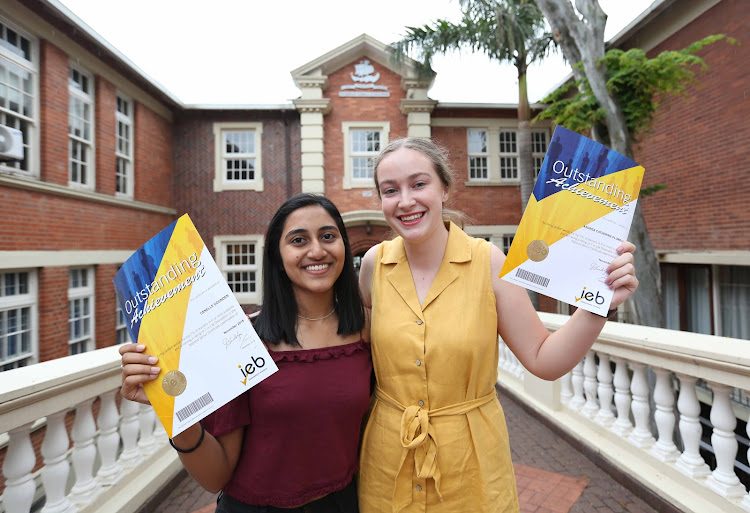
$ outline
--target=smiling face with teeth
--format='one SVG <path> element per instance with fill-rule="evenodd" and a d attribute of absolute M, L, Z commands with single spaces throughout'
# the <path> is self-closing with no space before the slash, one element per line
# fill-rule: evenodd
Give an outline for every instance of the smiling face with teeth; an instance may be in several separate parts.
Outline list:
<path fill-rule="evenodd" d="M 279 247 L 284 269 L 292 284 L 295 295 L 328 293 L 333 297 L 333 287 L 343 268 L 345 257 L 345 248 L 343 240 L 336 223 L 329 213 L 320 205 L 311 205 L 296 210 L 289 215 L 284 225 Z"/>
<path fill-rule="evenodd" d="M 432 162 L 423 152 L 410 148 L 400 148 L 385 156 L 378 164 L 378 190 L 382 203 L 382 210 L 388 224 L 407 241 L 413 242 L 426 238 L 437 230 L 445 230 L 442 214 L 443 204 L 448 199 L 449 189 L 442 181 L 435 170 Z"/>

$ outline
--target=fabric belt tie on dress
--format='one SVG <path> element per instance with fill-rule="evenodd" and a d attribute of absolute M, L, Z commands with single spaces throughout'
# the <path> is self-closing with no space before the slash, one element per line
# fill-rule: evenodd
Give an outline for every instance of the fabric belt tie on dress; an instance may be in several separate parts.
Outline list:
<path fill-rule="evenodd" d="M 435 429 L 430 423 L 430 417 L 458 415 L 464 414 L 497 398 L 495 390 L 480 398 L 432 410 L 426 410 L 417 405 L 405 406 L 376 386 L 375 393 L 377 399 L 398 410 L 403 411 L 400 436 L 403 449 L 395 482 L 395 487 L 393 499 L 393 511 L 397 513 L 412 502 L 411 477 L 406 475 L 410 472 L 405 464 L 409 451 L 413 451 L 414 459 L 414 470 L 419 478 L 424 479 L 432 478 L 439 498 L 443 500 L 439 490 L 441 475 L 437 462 L 437 456 L 438 448 Z"/>

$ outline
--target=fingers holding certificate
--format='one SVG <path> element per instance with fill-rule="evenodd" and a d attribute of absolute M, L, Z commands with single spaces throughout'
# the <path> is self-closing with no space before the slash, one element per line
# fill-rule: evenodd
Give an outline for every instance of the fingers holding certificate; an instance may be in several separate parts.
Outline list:
<path fill-rule="evenodd" d="M 612 261 L 608 268 L 608 276 L 604 282 L 614 293 L 609 309 L 614 309 L 625 301 L 634 293 L 637 288 L 639 283 L 635 273 L 634 260 L 633 254 L 636 249 L 635 245 L 625 240 L 617 249 L 619 256 Z"/>

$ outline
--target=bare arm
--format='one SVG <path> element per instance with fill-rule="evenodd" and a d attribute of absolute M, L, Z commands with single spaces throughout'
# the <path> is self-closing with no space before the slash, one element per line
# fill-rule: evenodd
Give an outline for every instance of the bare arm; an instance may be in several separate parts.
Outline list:
<path fill-rule="evenodd" d="M 571 370 L 588 352 L 605 324 L 606 319 L 579 308 L 561 328 L 552 334 L 545 328 L 533 307 L 525 289 L 499 278 L 499 274 L 506 257 L 498 248 L 493 246 L 491 256 L 492 275 L 498 318 L 498 333 L 527 370 L 543 379 L 554 380 Z M 638 283 L 635 273 L 632 252 L 636 249 L 632 243 L 624 242 L 620 247 L 620 255 L 609 265 L 607 283 L 615 292 L 610 306 L 611 310 L 622 303 L 636 290 Z"/>
<path fill-rule="evenodd" d="M 368 309 L 372 309 L 371 289 L 375 255 L 379 244 L 370 248 L 366 253 L 362 260 L 360 268 L 359 279 L 359 284 L 364 306 Z"/>
<path fill-rule="evenodd" d="M 180 453 L 179 456 L 187 471 L 209 492 L 216 493 L 226 485 L 231 477 L 238 462 L 243 438 L 243 428 L 239 428 L 217 438 L 206 432 L 203 440 L 195 451 L 188 453 Z M 156 365 L 157 357 L 143 353 L 146 349 L 143 344 L 124 344 L 119 349 L 123 365 L 121 394 L 124 398 L 146 404 L 150 403 L 141 385 L 156 378 L 160 370 Z M 201 426 L 196 423 L 171 439 L 177 448 L 190 449 L 198 443 L 201 433 Z"/>

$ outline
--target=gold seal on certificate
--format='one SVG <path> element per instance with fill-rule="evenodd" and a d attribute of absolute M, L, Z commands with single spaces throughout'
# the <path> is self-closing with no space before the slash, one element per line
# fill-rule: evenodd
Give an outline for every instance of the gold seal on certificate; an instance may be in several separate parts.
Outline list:
<path fill-rule="evenodd" d="M 169 396 L 179 396 L 185 391 L 187 382 L 185 375 L 181 372 L 177 370 L 172 370 L 167 373 L 163 379 L 162 384 L 163 389 Z"/>
<path fill-rule="evenodd" d="M 537 262 L 543 261 L 547 257 L 549 253 L 549 246 L 543 240 L 537 239 L 531 242 L 527 247 L 527 254 L 530 260 Z"/>

